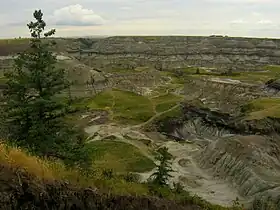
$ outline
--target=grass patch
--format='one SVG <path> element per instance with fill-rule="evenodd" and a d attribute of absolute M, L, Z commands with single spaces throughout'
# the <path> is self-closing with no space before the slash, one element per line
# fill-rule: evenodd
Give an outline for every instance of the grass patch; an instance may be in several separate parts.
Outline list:
<path fill-rule="evenodd" d="M 9 80 L 7 78 L 3 76 L 2 78 L 0 75 L 0 84 L 7 84 L 5 83 Z"/>
<path fill-rule="evenodd" d="M 90 102 L 86 105 L 91 109 L 105 109 L 107 107 L 112 107 L 114 102 L 114 97 L 113 99 L 112 91 L 106 91 L 99 93 L 93 100 L 89 101 Z"/>
<path fill-rule="evenodd" d="M 106 140 L 102 141 L 98 141 L 90 143 L 96 150 L 94 159 L 94 163 L 95 167 L 111 169 L 115 170 L 117 172 L 144 172 L 152 170 L 155 166 L 153 161 L 143 155 L 139 150 L 139 149 L 129 144 L 123 142 L 115 141 Z"/>
<path fill-rule="evenodd" d="M 242 107 L 242 111 L 247 115 L 246 119 L 249 120 L 258 119 L 262 119 L 268 117 L 280 118 L 280 98 L 260 98 L 255 100 L 254 100 L 243 106 Z"/>
<path fill-rule="evenodd" d="M 113 93 L 115 97 L 115 105 L 112 109 L 112 110 L 114 114 L 114 120 L 125 123 L 136 124 L 144 122 L 150 119 L 155 113 L 154 113 L 152 105 L 150 101 L 147 97 L 136 94 L 131 92 L 114 90 Z"/>
<path fill-rule="evenodd" d="M 152 100 L 155 104 L 159 104 L 169 101 L 179 101 L 183 98 L 181 97 L 171 93 L 167 93 L 169 94 L 162 95 L 154 98 Z"/>
<path fill-rule="evenodd" d="M 159 112 L 163 112 L 168 110 L 175 106 L 176 106 L 177 102 L 173 101 L 166 101 L 168 102 L 164 102 L 162 103 L 157 105 L 156 107 L 156 111 Z"/>
<path fill-rule="evenodd" d="M 80 99 L 74 102 L 71 106 L 75 108 L 81 109 L 98 110 L 105 110 L 110 111 L 112 119 L 120 123 L 129 124 L 138 124 L 144 122 L 148 120 L 155 114 L 153 110 L 153 106 L 151 102 L 147 97 L 143 96 L 137 94 L 132 92 L 113 89 L 114 90 L 110 90 L 104 91 L 92 98 L 88 98 Z"/>
<path fill-rule="evenodd" d="M 175 106 L 178 102 L 182 101 L 183 98 L 174 94 L 168 93 L 169 94 L 162 95 L 151 99 L 154 104 L 155 104 L 156 110 L 158 112 L 163 112 Z"/>

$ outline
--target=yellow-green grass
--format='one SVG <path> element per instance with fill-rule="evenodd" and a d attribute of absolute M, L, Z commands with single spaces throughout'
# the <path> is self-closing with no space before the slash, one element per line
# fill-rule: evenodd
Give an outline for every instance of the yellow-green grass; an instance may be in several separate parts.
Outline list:
<path fill-rule="evenodd" d="M 119 177 L 115 176 L 110 180 L 105 179 L 99 171 L 98 171 L 90 177 L 87 177 L 82 174 L 79 169 L 71 168 L 66 168 L 64 164 L 58 161 L 52 161 L 43 159 L 30 155 L 25 151 L 18 148 L 13 147 L 9 147 L 2 143 L 0 143 L 0 164 L 9 167 L 18 172 L 26 172 L 35 178 L 36 180 L 47 181 L 48 183 L 56 181 L 61 181 L 66 180 L 72 184 L 82 187 L 96 187 L 102 191 L 109 191 L 114 194 L 123 195 L 148 195 L 148 188 L 146 185 L 135 183 L 130 183 L 125 181 Z"/>
<path fill-rule="evenodd" d="M 38 180 L 49 184 L 54 183 L 57 181 L 66 181 L 76 186 L 85 188 L 92 187 L 98 188 L 101 192 L 108 193 L 115 195 L 123 195 L 146 196 L 151 196 L 148 184 L 143 184 L 125 181 L 121 176 L 114 175 L 111 179 L 105 179 L 102 173 L 97 172 L 89 177 L 86 176 L 77 169 L 73 168 L 66 168 L 61 162 L 46 160 L 30 155 L 23 150 L 13 147 L 9 147 L 2 143 L 0 143 L 0 162 L 1 166 L 9 167 L 11 169 L 18 175 L 18 182 L 21 183 L 21 172 L 25 172 L 32 176 L 32 180 L 35 182 Z M 221 210 L 232 209 L 230 208 L 226 208 L 208 203 L 200 198 L 191 196 L 187 193 L 176 194 L 167 188 L 157 187 L 157 192 L 167 199 L 173 199 L 179 201 L 192 201 L 193 203 L 210 210 Z"/>
<path fill-rule="evenodd" d="M 111 110 L 113 116 L 113 120 L 118 122 L 132 124 L 136 124 L 144 122 L 150 119 L 154 114 L 153 107 L 151 101 L 147 97 L 139 95 L 135 93 L 127 91 L 123 91 L 114 89 L 115 90 L 111 90 L 105 91 L 99 94 L 95 97 L 88 101 L 87 106 L 91 109 L 107 109 Z"/>
<path fill-rule="evenodd" d="M 249 120 L 258 119 L 262 119 L 267 117 L 280 118 L 280 98 L 260 98 L 250 102 L 242 107 L 244 112 L 247 116 L 246 119 Z"/>
<path fill-rule="evenodd" d="M 154 105 L 157 112 L 163 112 L 173 107 L 179 102 L 183 100 L 183 98 L 174 94 L 168 93 L 169 94 L 162 95 L 151 99 Z"/>
<path fill-rule="evenodd" d="M 94 163 L 95 167 L 99 168 L 112 169 L 117 172 L 144 172 L 152 170 L 155 166 L 154 162 L 143 155 L 136 147 L 126 143 L 118 141 L 106 140 L 101 141 L 97 141 L 90 143 L 93 148 L 95 148 Z"/>

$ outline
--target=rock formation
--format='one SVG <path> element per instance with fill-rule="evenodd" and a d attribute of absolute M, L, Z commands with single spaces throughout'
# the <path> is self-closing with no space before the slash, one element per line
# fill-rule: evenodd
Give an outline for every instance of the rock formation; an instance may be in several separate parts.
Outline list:
<path fill-rule="evenodd" d="M 139 36 L 137 37 L 111 37 L 99 40 L 92 45 L 91 49 L 83 50 L 76 53 L 86 57 L 90 57 L 90 64 L 99 67 L 106 67 L 111 66 L 115 67 L 120 66 L 124 68 L 134 68 L 137 66 L 152 66 L 158 69 L 169 69 L 184 68 L 188 66 L 201 66 L 222 69 L 230 69 L 230 68 L 246 70 L 251 70 L 257 67 L 269 64 L 280 64 L 280 52 L 279 47 L 280 41 L 276 39 L 236 38 L 234 37 L 191 37 L 183 36 L 143 37 Z"/>

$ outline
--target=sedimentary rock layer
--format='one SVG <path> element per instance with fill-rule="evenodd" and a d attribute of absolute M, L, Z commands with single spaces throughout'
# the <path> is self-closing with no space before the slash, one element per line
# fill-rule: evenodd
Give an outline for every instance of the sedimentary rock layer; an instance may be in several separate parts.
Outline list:
<path fill-rule="evenodd" d="M 142 37 L 111 37 L 98 40 L 90 49 L 81 51 L 83 55 L 92 57 L 93 60 L 91 64 L 99 67 L 112 65 L 130 68 L 143 65 L 152 65 L 160 69 L 183 68 L 190 65 L 195 66 L 201 66 L 219 68 L 233 68 L 247 70 L 254 69 L 258 66 L 270 64 L 280 64 L 280 48 L 279 50 L 280 41 L 276 39 L 237 38 L 231 37 L 195 37 L 183 36 L 177 37 L 173 36 L 155 37 Z"/>

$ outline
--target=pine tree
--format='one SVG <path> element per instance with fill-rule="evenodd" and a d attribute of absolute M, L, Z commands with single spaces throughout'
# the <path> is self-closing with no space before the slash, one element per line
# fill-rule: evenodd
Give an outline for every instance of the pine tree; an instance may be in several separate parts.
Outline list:
<path fill-rule="evenodd" d="M 159 155 L 156 158 L 157 161 L 159 161 L 159 165 L 157 165 L 157 169 L 156 172 L 153 173 L 150 178 L 154 184 L 161 186 L 165 186 L 168 185 L 168 181 L 172 176 L 169 174 L 173 171 L 171 167 L 171 162 L 169 161 L 173 158 L 172 155 L 168 152 L 168 148 L 164 147 L 158 150 Z"/>
<path fill-rule="evenodd" d="M 18 55 L 15 61 L 15 68 L 11 71 L 4 74 L 8 80 L 7 85 L 8 86 L 4 93 L 4 97 L 5 103 L 4 107 L 5 111 L 5 122 L 9 135 L 7 139 L 19 146 L 26 147 L 37 154 L 43 156 L 56 157 L 64 159 L 73 159 L 73 155 L 82 147 L 82 137 L 69 126 L 65 124 L 61 117 L 65 115 L 67 108 L 66 104 L 58 101 L 55 96 L 67 88 L 69 84 L 65 77 L 65 73 L 63 69 L 55 69 L 56 57 L 50 49 L 55 43 L 48 38 L 55 34 L 55 29 L 45 32 L 46 24 L 43 19 L 43 14 L 40 10 L 36 10 L 33 15 L 36 21 L 32 21 L 27 25 L 31 34 L 30 44 L 28 49 Z"/>

